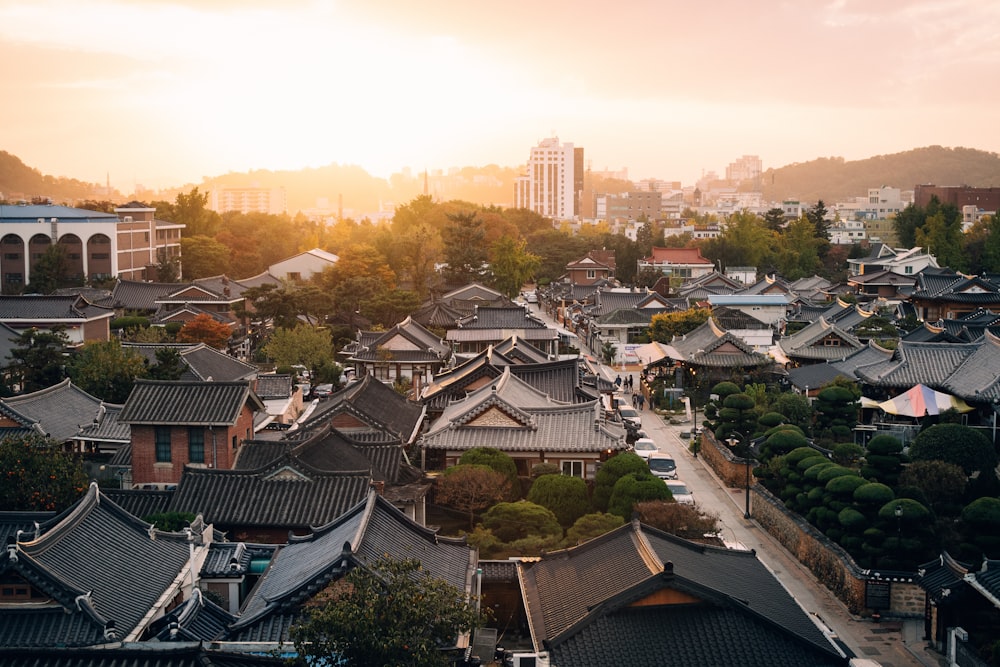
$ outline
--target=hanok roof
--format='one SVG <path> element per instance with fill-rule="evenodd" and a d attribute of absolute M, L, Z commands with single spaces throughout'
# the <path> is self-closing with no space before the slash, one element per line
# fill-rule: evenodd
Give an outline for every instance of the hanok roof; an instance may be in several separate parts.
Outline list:
<path fill-rule="evenodd" d="M 447 303 L 454 301 L 490 303 L 491 304 L 507 298 L 501 293 L 478 283 L 473 282 L 465 286 L 453 290 L 441 296 L 441 300 Z"/>
<path fill-rule="evenodd" d="M 122 405 L 102 404 L 103 410 L 99 409 L 92 422 L 81 425 L 78 432 L 72 439 L 77 441 L 105 443 L 119 447 L 129 444 L 131 440 L 131 430 L 129 426 L 120 422 L 118 418 L 122 409 Z"/>
<path fill-rule="evenodd" d="M 112 309 L 91 304 L 84 297 L 76 295 L 63 296 L 47 295 L 0 295 L 0 320 L 6 323 L 16 325 L 20 324 L 25 325 L 40 323 L 63 324 L 77 324 L 99 319 L 110 319 L 115 315 Z"/>
<path fill-rule="evenodd" d="M 581 259 L 569 263 L 565 266 L 567 271 L 574 269 L 587 269 L 596 268 L 608 270 L 614 273 L 616 266 L 615 250 L 591 250 Z"/>
<path fill-rule="evenodd" d="M 501 377 L 469 394 L 467 398 L 449 405 L 421 439 L 422 446 L 430 449 L 465 450 L 480 447 L 489 447 L 507 451 L 588 452 L 624 449 L 628 447 L 621 428 L 602 419 L 603 410 L 599 401 L 571 404 L 556 401 L 511 373 L 511 367 L 506 367 Z"/>
<path fill-rule="evenodd" d="M 315 469 L 328 472 L 368 471 L 373 479 L 394 484 L 402 481 L 403 449 L 401 441 L 385 432 L 377 432 L 353 435 L 339 431 L 328 426 L 308 431 L 308 437 L 301 441 L 290 440 L 270 441 L 249 441 L 242 446 L 234 465 L 235 469 L 248 470 L 272 466 L 280 459 L 287 457 Z"/>
<path fill-rule="evenodd" d="M 465 318 L 459 323 L 462 329 L 493 329 L 514 330 L 547 329 L 545 322 L 531 314 L 524 306 L 513 306 L 511 307 L 478 307 L 471 316 Z"/>
<path fill-rule="evenodd" d="M 264 410 L 263 404 L 251 390 L 249 382 L 196 382 L 137 380 L 119 416 L 120 422 L 132 425 L 155 425 L 176 424 L 210 426 L 232 426 L 236 423 L 245 405 L 255 412 Z"/>
<path fill-rule="evenodd" d="M 229 470 L 186 467 L 171 500 L 169 511 L 203 514 L 207 522 L 223 527 L 300 528 L 323 525 L 333 520 L 365 497 L 372 479 L 367 469 L 344 472 L 327 472 L 319 470 L 286 456 L 256 470 Z"/>
<path fill-rule="evenodd" d="M 332 395 L 300 426 L 304 432 L 333 422 L 342 432 L 369 431 L 385 431 L 405 444 L 411 443 L 415 437 L 423 416 L 423 407 L 410 401 L 370 375 L 365 375 L 359 381 Z"/>
<path fill-rule="evenodd" d="M 874 386 L 890 388 L 907 389 L 916 384 L 923 384 L 974 403 L 988 402 L 1000 399 L 1000 338 L 987 332 L 983 338 L 971 343 L 915 343 L 901 340 L 890 359 L 858 368 L 856 374 L 861 381 Z"/>
<path fill-rule="evenodd" d="M 641 311 L 647 314 L 647 318 L 656 313 L 673 310 L 671 304 L 663 297 L 657 293 L 648 289 L 638 290 L 599 289 L 590 298 L 592 304 L 587 313 L 592 317 L 599 318 L 615 311 L 630 310 Z"/>
<path fill-rule="evenodd" d="M 497 353 L 502 355 L 516 364 L 521 363 L 543 363 L 549 360 L 548 354 L 516 335 L 514 335 L 493 346 L 493 350 Z"/>
<path fill-rule="evenodd" d="M 864 345 L 859 339 L 845 330 L 821 316 L 816 321 L 790 336 L 781 338 L 777 344 L 780 351 L 789 358 L 812 360 L 829 360 L 842 358 L 852 350 L 861 349 Z"/>
<path fill-rule="evenodd" d="M 916 275 L 917 281 L 910 299 L 924 301 L 939 301 L 980 306 L 989 306 L 1000 304 L 1000 276 L 989 274 L 969 277 L 949 270 L 932 271 L 924 270 Z"/>
<path fill-rule="evenodd" d="M 257 376 L 255 387 L 255 392 L 262 400 L 273 399 L 287 399 L 291 394 L 294 386 L 292 376 L 288 374 L 262 374 Z"/>
<path fill-rule="evenodd" d="M 87 648 L 22 648 L 0 647 L 0 662 L 7 667 L 122 667 L 126 665 L 130 667 L 280 667 L 288 663 L 284 658 L 223 651 L 205 648 L 201 642 L 148 642 L 143 642 Z"/>
<path fill-rule="evenodd" d="M 242 295 L 246 288 L 239 283 L 223 275 L 219 275 L 195 280 L 187 284 L 174 284 L 170 290 L 156 298 L 156 304 L 179 304 L 205 302 L 212 303 L 235 303 L 243 300 Z"/>
<path fill-rule="evenodd" d="M 424 305 L 412 314 L 413 320 L 425 327 L 433 327 L 441 329 L 448 329 L 457 326 L 458 321 L 467 315 L 467 311 L 455 308 L 446 303 L 435 300 Z"/>
<path fill-rule="evenodd" d="M 925 592 L 930 601 L 934 604 L 939 606 L 943 605 L 958 604 L 967 598 L 970 591 L 965 579 L 970 571 L 969 566 L 958 561 L 946 552 L 942 552 L 937 559 L 921 565 L 918 569 L 916 581 Z"/>
<path fill-rule="evenodd" d="M 8 416 L 20 415 L 21 419 L 15 419 L 30 429 L 35 424 L 34 430 L 44 433 L 54 440 L 61 443 L 71 439 L 96 420 L 101 421 L 107 408 L 101 400 L 89 394 L 75 385 L 68 378 L 55 385 L 29 394 L 0 399 L 0 407 L 6 408 Z"/>
<path fill-rule="evenodd" d="M 258 375 L 258 368 L 241 361 L 204 343 L 193 344 L 179 343 L 138 343 L 123 341 L 121 347 L 136 351 L 151 365 L 157 364 L 156 352 L 162 349 L 176 349 L 182 362 L 187 368 L 181 379 L 188 380 L 229 382 L 253 379 Z"/>
<path fill-rule="evenodd" d="M 240 618 L 232 627 L 229 637 L 236 640 L 273 641 L 286 640 L 290 621 L 299 614 L 303 603 L 354 567 L 372 563 L 388 555 L 395 558 L 415 558 L 421 561 L 424 572 L 465 592 L 470 592 L 477 559 L 475 550 L 467 546 L 464 539 L 443 537 L 411 520 L 376 493 L 372 492 L 363 501 L 331 523 L 305 538 L 292 537 L 289 544 L 282 546 L 244 604 Z"/>
<path fill-rule="evenodd" d="M 174 494 L 172 490 L 109 489 L 105 493 L 107 497 L 135 517 L 142 518 L 166 512 Z"/>
<path fill-rule="evenodd" d="M 579 358 L 533 363 L 514 364 L 504 355 L 498 353 L 491 347 L 458 367 L 437 375 L 432 383 L 426 386 L 421 393 L 421 402 L 430 409 L 441 410 L 450 402 L 465 398 L 468 393 L 500 377 L 506 369 L 533 387 L 558 401 L 566 403 L 588 402 L 598 398 L 596 390 L 583 387 L 581 380 L 582 374 Z"/>
<path fill-rule="evenodd" d="M 728 331 L 733 330 L 764 330 L 773 328 L 770 325 L 741 310 L 722 306 L 712 308 L 712 317 L 721 329 Z"/>
<path fill-rule="evenodd" d="M 234 316 L 228 313 L 208 309 L 187 303 L 177 307 L 161 306 L 150 319 L 151 324 L 164 326 L 171 323 L 185 324 L 202 315 L 206 315 L 216 322 L 235 328 L 238 322 Z"/>
<path fill-rule="evenodd" d="M 188 600 L 151 624 L 149 634 L 155 641 L 210 641 L 222 635 L 230 624 L 234 623 L 237 618 L 204 596 L 200 588 L 195 588 Z"/>
<path fill-rule="evenodd" d="M 555 663 L 588 666 L 625 662 L 638 665 L 846 665 L 847 660 L 752 552 L 732 550 L 693 543 L 635 522 L 568 550 L 545 554 L 536 561 L 520 561 L 518 571 L 535 650 L 549 649 Z"/>
<path fill-rule="evenodd" d="M 729 368 L 762 366 L 771 363 L 767 356 L 755 351 L 741 338 L 721 328 L 710 318 L 704 323 L 684 336 L 675 336 L 669 344 L 664 347 L 665 354 L 675 360 L 694 366 Z"/>
<path fill-rule="evenodd" d="M 355 362 L 384 362 L 388 358 L 397 362 L 412 363 L 443 363 L 451 353 L 451 347 L 431 332 L 409 317 L 385 332 L 362 332 L 349 360 Z"/>
<path fill-rule="evenodd" d="M 128 311 L 142 311 L 150 313 L 155 312 L 159 306 L 156 299 L 178 288 L 178 283 L 163 283 L 136 281 L 119 279 L 112 290 L 112 298 L 116 308 Z"/>
<path fill-rule="evenodd" d="M 33 536 L 38 537 L 46 524 L 56 517 L 56 513 L 51 511 L 6 511 L 0 510 L 0 540 L 5 545 L 18 536 L 19 531 L 25 535 L 24 539 L 29 539 Z"/>
<path fill-rule="evenodd" d="M 79 646 L 105 642 L 105 629 L 111 621 L 119 639 L 138 636 L 155 605 L 169 600 L 168 593 L 179 588 L 182 573 L 189 563 L 189 540 L 186 534 L 158 531 L 127 513 L 102 494 L 93 482 L 88 492 L 59 522 L 36 539 L 16 543 L 15 557 L 0 560 L 0 571 L 18 575 L 57 604 L 50 606 L 30 605 L 24 608 L 0 607 L 0 646 Z"/>

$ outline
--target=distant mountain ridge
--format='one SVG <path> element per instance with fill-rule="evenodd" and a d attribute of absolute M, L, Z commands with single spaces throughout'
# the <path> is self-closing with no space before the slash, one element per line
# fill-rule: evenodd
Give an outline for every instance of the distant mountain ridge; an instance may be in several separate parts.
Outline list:
<path fill-rule="evenodd" d="M 289 214 L 321 207 L 335 213 L 342 208 L 346 217 L 360 217 L 386 208 L 391 204 L 404 204 L 425 191 L 440 200 L 461 200 L 483 205 L 512 206 L 514 182 L 521 172 L 519 167 L 468 167 L 426 177 L 420 172 L 408 178 L 396 173 L 388 180 L 372 176 L 359 166 L 332 164 L 328 166 L 291 171 L 256 170 L 244 173 L 233 172 L 206 179 L 198 187 L 202 193 L 220 187 L 285 188 Z M 975 149 L 930 146 L 899 153 L 854 161 L 833 157 L 766 170 L 762 176 L 761 187 L 765 201 L 774 202 L 790 199 L 811 203 L 821 199 L 828 204 L 865 195 L 870 187 L 890 186 L 908 191 L 918 184 L 965 185 L 979 187 L 1000 186 L 1000 158 L 999 154 Z M 42 174 L 7 152 L 0 150 L 0 192 L 10 201 L 16 198 L 51 197 L 55 202 L 73 204 L 83 199 L 125 201 L 128 196 L 108 197 L 104 185 Z M 172 201 L 178 192 L 189 192 L 193 184 L 159 192 L 157 198 Z"/>
<path fill-rule="evenodd" d="M 762 176 L 762 190 L 765 201 L 778 201 L 793 199 L 813 203 L 821 199 L 827 204 L 852 198 L 866 196 L 868 188 L 887 186 L 911 191 L 916 184 L 965 185 L 976 187 L 1000 186 L 1000 156 L 996 153 L 967 148 L 947 148 L 939 146 L 930 146 L 895 154 L 875 156 L 867 159 L 847 162 L 842 158 L 822 158 L 805 163 L 797 163 L 774 169 L 765 170 Z"/>

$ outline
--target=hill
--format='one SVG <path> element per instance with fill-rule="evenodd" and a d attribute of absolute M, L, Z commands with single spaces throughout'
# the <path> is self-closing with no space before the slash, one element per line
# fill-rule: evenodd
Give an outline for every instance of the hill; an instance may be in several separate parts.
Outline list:
<path fill-rule="evenodd" d="M 486 205 L 512 206 L 515 179 L 521 172 L 521 168 L 490 165 L 430 173 L 425 179 L 424 174 L 395 174 L 388 180 L 372 176 L 359 166 L 335 164 L 293 171 L 258 170 L 242 173 L 234 172 L 206 179 L 198 187 L 202 193 L 224 186 L 240 187 L 285 188 L 289 213 L 322 207 L 335 213 L 341 206 L 346 217 L 360 217 L 381 210 L 391 210 L 391 204 L 407 203 L 425 191 L 440 200 L 459 200 Z M 889 186 L 909 190 L 917 184 L 964 185 L 983 187 L 1000 185 L 1000 158 L 998 154 L 974 149 L 932 146 L 852 162 L 833 156 L 766 170 L 762 177 L 764 201 L 779 202 L 784 199 L 797 199 L 810 203 L 821 199 L 828 204 L 865 195 L 869 187 Z M 82 199 L 110 199 L 123 203 L 128 196 L 114 192 L 110 198 L 102 185 L 42 174 L 7 152 L 0 151 L 0 192 L 10 201 L 46 196 L 59 203 L 73 204 Z M 161 191 L 154 199 L 173 201 L 177 193 L 190 191 L 193 185 L 184 185 L 174 189 Z"/>
<path fill-rule="evenodd" d="M 30 200 L 35 197 L 49 198 L 58 203 L 73 203 L 82 199 L 95 199 L 99 195 L 104 196 L 105 188 L 99 184 L 89 183 L 73 179 L 44 175 L 36 169 L 28 167 L 19 158 L 4 151 L 0 151 L 0 199 L 15 201 L 21 199 Z"/>
<path fill-rule="evenodd" d="M 1000 186 L 1000 158 L 999 154 L 968 148 L 947 148 L 939 146 L 931 146 L 889 155 L 881 155 L 862 160 L 846 161 L 842 158 L 822 158 L 805 163 L 797 163 L 765 171 L 762 177 L 764 200 L 777 202 L 788 198 L 811 203 L 821 199 L 827 204 L 865 195 L 870 187 L 888 186 L 908 190 L 919 184 L 954 185 L 967 185 L 975 187 Z"/>

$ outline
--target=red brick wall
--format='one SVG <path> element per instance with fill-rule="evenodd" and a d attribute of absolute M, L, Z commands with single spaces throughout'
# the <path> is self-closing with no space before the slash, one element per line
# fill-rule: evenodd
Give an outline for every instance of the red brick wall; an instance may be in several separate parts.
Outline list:
<path fill-rule="evenodd" d="M 189 463 L 188 454 L 188 425 L 176 425 L 171 428 L 171 461 L 167 463 L 157 463 L 155 449 L 155 427 L 149 426 L 132 425 L 131 430 L 133 484 L 176 484 L 179 480 L 185 465 Z M 235 436 L 237 448 L 247 437 L 253 437 L 253 412 L 245 405 L 235 425 L 227 428 L 216 427 L 210 431 L 206 427 L 204 435 L 205 464 L 215 466 L 213 451 L 218 455 L 217 467 L 230 470 L 237 451 L 232 442 Z M 215 438 L 215 445 L 213 448 L 213 433 Z"/>

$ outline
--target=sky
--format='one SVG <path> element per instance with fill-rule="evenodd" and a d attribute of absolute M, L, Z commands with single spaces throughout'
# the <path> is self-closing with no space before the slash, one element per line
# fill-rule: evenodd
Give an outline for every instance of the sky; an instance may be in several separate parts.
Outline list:
<path fill-rule="evenodd" d="M 0 147 L 43 173 L 112 185 L 124 193 L 194 184 L 223 173 L 352 164 L 384 178 L 406 166 L 418 171 L 493 164 L 512 167 L 526 163 L 531 147 L 549 136 L 582 148 L 592 170 L 627 170 L 631 179 L 659 178 L 691 184 L 709 170 L 724 176 L 726 166 L 743 155 L 759 155 L 766 169 L 828 156 L 855 160 L 933 145 L 1000 151 L 1000 3 L 995 0 L 717 0 L 708 4 L 681 0 L 493 0 L 0 0 Z"/>

